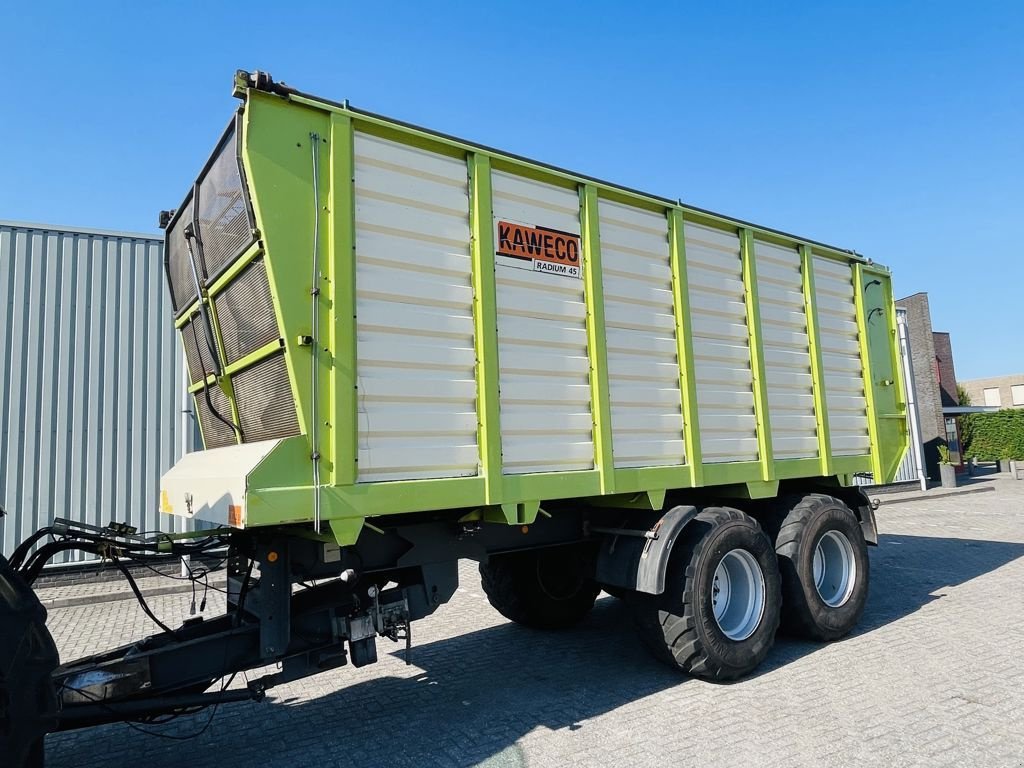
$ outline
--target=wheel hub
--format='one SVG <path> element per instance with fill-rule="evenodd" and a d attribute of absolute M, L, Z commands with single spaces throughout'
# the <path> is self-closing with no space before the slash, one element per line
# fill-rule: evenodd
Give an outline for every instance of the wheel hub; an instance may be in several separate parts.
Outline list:
<path fill-rule="evenodd" d="M 857 577 L 857 566 L 852 544 L 844 534 L 834 529 L 826 532 L 819 540 L 815 548 L 812 567 L 815 587 L 819 596 L 828 607 L 837 608 L 845 604 L 852 596 Z"/>
<path fill-rule="evenodd" d="M 733 549 L 725 554 L 715 570 L 711 592 L 711 599 L 714 618 L 719 628 L 728 639 L 738 642 L 747 639 L 756 631 L 763 617 L 765 602 L 765 581 L 763 572 L 755 557 L 745 549 Z"/>

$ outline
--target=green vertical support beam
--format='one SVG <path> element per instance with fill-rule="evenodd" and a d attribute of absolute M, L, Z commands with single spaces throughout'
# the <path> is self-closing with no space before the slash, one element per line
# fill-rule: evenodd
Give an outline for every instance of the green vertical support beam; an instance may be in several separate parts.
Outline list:
<path fill-rule="evenodd" d="M 854 291 L 860 352 L 868 422 L 872 470 L 875 477 L 885 478 L 881 459 L 882 453 L 879 444 L 878 414 L 875 399 L 875 378 L 872 372 L 871 357 L 869 353 L 869 341 L 864 292 L 864 284 L 865 278 L 862 264 L 858 263 L 853 266 Z"/>
<path fill-rule="evenodd" d="M 333 365 L 328 367 L 330 374 L 330 408 L 329 412 L 332 478 L 335 485 L 350 485 L 356 482 L 358 455 L 358 412 L 356 330 L 354 149 L 352 120 L 348 115 L 331 114 L 329 143 L 330 177 L 328 248 L 322 263 L 329 281 L 330 319 L 328 326 L 328 346 L 333 355 Z"/>
<path fill-rule="evenodd" d="M 681 209 L 671 209 L 668 213 L 670 256 L 677 354 L 680 376 L 681 403 L 683 422 L 683 432 L 686 460 L 690 470 L 692 486 L 699 487 L 703 480 L 703 468 L 699 426 L 698 407 L 692 338 L 689 326 L 690 310 L 683 215 Z"/>
<path fill-rule="evenodd" d="M 502 500 L 503 467 L 500 422 L 500 405 L 498 344 L 495 272 L 495 259 L 490 158 L 479 153 L 468 156 L 471 197 L 472 271 L 477 390 L 478 440 L 481 468 L 485 483 L 485 496 L 487 504 L 500 504 Z"/>
<path fill-rule="evenodd" d="M 808 336 L 814 400 L 820 469 L 822 476 L 830 476 L 834 474 L 830 439 L 829 419 L 826 394 L 826 386 L 815 290 L 812 248 L 806 245 L 800 247 L 801 267 L 804 302 Z"/>
<path fill-rule="evenodd" d="M 775 479 L 775 472 L 770 423 L 766 368 L 765 364 L 756 267 L 754 236 L 752 229 L 744 228 L 740 232 L 741 255 L 747 320 L 759 456 L 763 480 L 770 481 Z"/>
<path fill-rule="evenodd" d="M 594 426 L 593 433 L 596 466 L 600 473 L 601 489 L 603 494 L 614 493 L 614 465 L 605 326 L 603 284 L 602 277 L 598 196 L 596 187 L 587 183 L 580 188 L 580 216 L 582 232 L 583 272 L 587 313 L 586 323 L 590 371 L 591 405 Z"/>

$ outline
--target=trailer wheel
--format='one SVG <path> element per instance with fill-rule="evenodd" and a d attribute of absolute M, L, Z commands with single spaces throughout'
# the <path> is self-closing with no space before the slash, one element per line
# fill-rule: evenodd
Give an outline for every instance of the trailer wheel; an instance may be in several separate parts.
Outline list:
<path fill-rule="evenodd" d="M 834 640 L 848 634 L 858 622 L 865 606 L 869 585 L 869 561 L 863 532 L 854 514 L 842 501 L 827 495 L 809 494 L 795 499 L 780 514 L 776 547 L 782 579 L 783 599 L 783 626 L 787 631 L 814 640 Z"/>
<path fill-rule="evenodd" d="M 696 677 L 714 681 L 734 680 L 753 670 L 765 657 L 772 646 L 780 615 L 780 582 L 777 561 L 770 540 L 755 520 L 739 510 L 725 507 L 710 507 L 702 510 L 684 530 L 669 559 L 664 592 L 660 596 L 637 593 L 630 600 L 641 638 L 656 656 L 670 665 Z"/>
<path fill-rule="evenodd" d="M 514 622 L 538 629 L 562 629 L 575 625 L 589 613 L 593 606 L 600 589 L 592 580 L 592 564 L 589 551 L 575 547 L 555 547 L 492 556 L 488 563 L 480 565 L 483 589 L 491 605 L 501 614 Z"/>

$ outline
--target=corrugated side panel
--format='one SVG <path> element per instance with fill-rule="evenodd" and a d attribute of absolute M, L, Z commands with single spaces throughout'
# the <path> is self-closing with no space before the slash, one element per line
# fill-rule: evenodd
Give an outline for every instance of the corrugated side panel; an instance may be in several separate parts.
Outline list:
<path fill-rule="evenodd" d="M 39 227 L 0 224 L 0 421 L 0 501 L 9 514 L 0 520 L 0 541 L 6 554 L 25 536 L 59 516 L 97 525 L 124 520 L 142 530 L 184 530 L 185 520 L 159 514 L 158 479 L 179 458 L 182 446 L 183 354 L 172 324 L 171 302 L 165 284 L 160 240 L 90 232 L 61 231 Z"/>
<path fill-rule="evenodd" d="M 850 265 L 816 257 L 813 261 L 816 303 L 819 321 L 832 454 L 838 456 L 867 454 L 870 448 L 862 367 L 854 296 L 853 271 Z"/>
<path fill-rule="evenodd" d="M 802 288 L 801 258 L 797 250 L 755 240 L 756 269 L 758 282 L 758 295 L 770 416 L 773 454 L 776 459 L 810 458 L 818 455 L 817 432 L 805 305 Z"/>
<path fill-rule="evenodd" d="M 684 459 L 683 426 L 667 220 L 665 216 L 601 199 L 599 206 L 603 289 L 604 293 L 608 375 L 610 388 L 614 462 L 616 467 L 630 467 L 683 464 Z"/>
<path fill-rule="evenodd" d="M 503 468 L 506 474 L 592 469 L 594 465 L 584 282 L 580 278 L 531 271 L 515 259 L 499 255 L 496 259 L 497 315 L 499 346 L 499 374 Z M 492 175 L 493 211 L 496 220 L 580 234 L 578 194 L 573 191 L 495 171 Z"/>
<path fill-rule="evenodd" d="M 473 301 L 471 276 L 468 174 L 465 162 L 359 133 L 355 137 L 358 392 L 359 482 L 477 475 L 478 467 Z"/>
<path fill-rule="evenodd" d="M 690 320 L 697 391 L 699 429 L 703 461 L 709 463 L 757 460 L 758 451 L 750 354 L 739 238 L 734 234 L 686 222 L 685 243 L 691 316 Z"/>

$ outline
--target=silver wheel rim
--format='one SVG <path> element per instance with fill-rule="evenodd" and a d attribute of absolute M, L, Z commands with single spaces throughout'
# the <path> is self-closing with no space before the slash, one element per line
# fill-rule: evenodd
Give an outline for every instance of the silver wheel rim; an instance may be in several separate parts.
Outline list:
<path fill-rule="evenodd" d="M 727 638 L 733 641 L 741 641 L 750 637 L 760 625 L 763 615 L 765 599 L 765 582 L 763 573 L 755 557 L 745 549 L 733 549 L 725 554 L 715 570 L 712 587 L 712 606 L 714 618 L 719 628 Z"/>
<path fill-rule="evenodd" d="M 852 595 L 857 576 L 857 567 L 852 544 L 843 533 L 833 530 L 825 533 L 819 540 L 815 548 L 813 560 L 813 578 L 818 595 L 827 606 L 834 608 L 844 605 Z"/>

